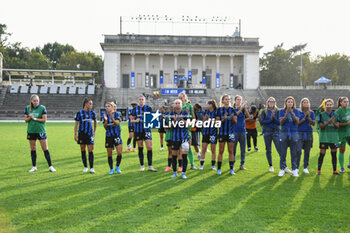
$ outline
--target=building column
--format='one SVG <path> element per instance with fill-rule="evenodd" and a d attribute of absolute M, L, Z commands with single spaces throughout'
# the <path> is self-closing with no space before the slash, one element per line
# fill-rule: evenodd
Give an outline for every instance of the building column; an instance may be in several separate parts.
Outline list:
<path fill-rule="evenodd" d="M 178 73 L 177 69 L 178 65 L 178 54 L 174 54 L 173 57 L 174 55 L 174 83 L 177 87 L 178 81 Z"/>
<path fill-rule="evenodd" d="M 220 56 L 218 53 L 216 56 L 216 82 L 215 82 L 216 84 L 216 88 L 220 88 Z"/>
<path fill-rule="evenodd" d="M 149 55 L 151 54 L 147 53 L 145 55 L 145 87 L 150 87 L 150 83 L 149 70 Z"/>
<path fill-rule="evenodd" d="M 121 71 L 120 65 L 121 57 L 120 53 L 116 52 L 113 52 L 105 51 L 104 56 L 104 79 L 106 87 L 111 88 L 120 88 L 121 86 L 121 80 L 120 73 L 121 75 L 120 69 Z"/>
<path fill-rule="evenodd" d="M 192 54 L 188 54 L 188 79 L 187 84 L 192 84 L 192 80 L 193 82 L 192 77 Z M 188 88 L 188 85 L 187 86 Z"/>
<path fill-rule="evenodd" d="M 164 75 L 163 64 L 164 54 L 159 54 L 160 62 L 159 78 L 160 85 L 164 84 Z"/>
<path fill-rule="evenodd" d="M 136 85 L 135 78 L 135 53 L 131 53 L 131 78 L 130 84 L 131 88 L 135 88 L 135 83 Z"/>
<path fill-rule="evenodd" d="M 206 84 L 206 54 L 202 54 L 202 84 Z"/>
<path fill-rule="evenodd" d="M 234 77 L 234 62 L 233 64 L 234 60 L 234 56 L 232 53 L 230 56 L 230 77 L 229 84 L 229 88 L 234 88 L 235 84 Z"/>

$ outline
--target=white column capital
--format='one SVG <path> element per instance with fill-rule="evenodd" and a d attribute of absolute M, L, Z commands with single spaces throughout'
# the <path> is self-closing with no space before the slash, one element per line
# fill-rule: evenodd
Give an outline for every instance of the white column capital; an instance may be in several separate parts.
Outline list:
<path fill-rule="evenodd" d="M 206 57 L 208 55 L 206 54 L 202 54 L 202 57 Z"/>

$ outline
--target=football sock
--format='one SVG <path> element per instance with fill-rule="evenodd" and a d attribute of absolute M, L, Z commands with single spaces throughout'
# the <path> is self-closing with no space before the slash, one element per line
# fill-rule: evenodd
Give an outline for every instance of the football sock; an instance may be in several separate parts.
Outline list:
<path fill-rule="evenodd" d="M 152 150 L 148 150 L 147 153 L 148 165 L 151 166 L 152 166 Z"/>
<path fill-rule="evenodd" d="M 117 161 L 116 166 L 119 167 L 121 163 L 122 157 L 122 155 L 117 155 L 117 160 L 116 158 Z"/>
<path fill-rule="evenodd" d="M 183 164 L 183 168 L 182 172 L 186 172 L 187 167 L 188 163 L 187 155 L 186 154 L 182 154 Z"/>
<path fill-rule="evenodd" d="M 172 158 L 172 167 L 174 172 L 176 172 L 177 168 L 177 155 L 173 155 Z"/>
<path fill-rule="evenodd" d="M 112 156 L 108 156 L 108 162 L 110 169 L 113 169 L 113 160 Z"/>
<path fill-rule="evenodd" d="M 318 160 L 318 170 L 321 170 L 322 165 L 324 157 L 325 157 L 325 154 L 320 153 Z"/>
<path fill-rule="evenodd" d="M 344 168 L 344 153 L 339 153 L 338 155 L 339 163 L 341 168 Z"/>
<path fill-rule="evenodd" d="M 93 168 L 94 162 L 94 156 L 93 152 L 89 152 L 89 162 L 90 168 Z"/>
<path fill-rule="evenodd" d="M 47 150 L 45 150 L 44 153 L 46 159 L 49 167 L 52 166 L 51 161 L 50 152 Z"/>
<path fill-rule="evenodd" d="M 86 151 L 81 151 L 81 156 L 84 167 L 87 167 L 87 162 Z"/>
<path fill-rule="evenodd" d="M 37 156 L 36 151 L 31 151 L 31 155 L 32 165 L 34 167 L 36 167 L 36 162 Z"/>
<path fill-rule="evenodd" d="M 335 151 L 333 152 L 331 152 L 332 160 L 333 171 L 336 171 L 337 169 L 337 152 Z"/>
<path fill-rule="evenodd" d="M 141 167 L 142 166 L 144 165 L 144 160 L 143 147 L 138 147 L 138 154 Z"/>

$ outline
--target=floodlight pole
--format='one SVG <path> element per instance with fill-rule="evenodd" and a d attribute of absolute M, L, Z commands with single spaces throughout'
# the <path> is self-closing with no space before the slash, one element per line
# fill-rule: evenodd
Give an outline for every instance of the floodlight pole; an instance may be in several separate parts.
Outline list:
<path fill-rule="evenodd" d="M 302 53 L 300 50 L 300 86 L 302 86 L 302 73 L 303 69 L 302 64 Z"/>
<path fill-rule="evenodd" d="M 120 16 L 120 35 L 122 35 L 122 16 Z"/>

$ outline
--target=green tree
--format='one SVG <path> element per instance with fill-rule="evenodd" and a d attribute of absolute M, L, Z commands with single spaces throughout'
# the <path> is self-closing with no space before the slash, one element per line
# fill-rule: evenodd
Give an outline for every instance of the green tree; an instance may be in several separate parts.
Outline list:
<path fill-rule="evenodd" d="M 95 53 L 89 52 L 76 52 L 74 51 L 66 54 L 62 54 L 60 61 L 57 65 L 57 69 L 77 70 L 81 70 L 98 71 L 99 73 L 97 77 L 96 78 L 96 82 L 101 83 L 101 75 L 103 68 L 103 62 L 101 57 L 94 54 Z"/>
<path fill-rule="evenodd" d="M 39 48 L 39 51 L 48 58 L 48 59 L 52 64 L 52 68 L 55 69 L 60 60 L 60 59 L 63 54 L 67 54 L 71 52 L 74 52 L 75 50 L 73 46 L 67 44 L 65 45 L 60 44 L 57 42 L 53 42 L 55 43 L 48 43 L 44 45 L 42 49 Z"/>
<path fill-rule="evenodd" d="M 50 65 L 51 65 L 49 61 L 48 60 L 45 55 L 41 54 L 41 53 L 34 50 L 31 51 L 31 55 L 29 58 L 27 62 L 27 67 L 31 69 L 50 69 Z"/>
<path fill-rule="evenodd" d="M 283 43 L 275 47 L 273 51 L 264 54 L 264 55 L 260 60 L 260 69 L 261 85 L 299 85 L 299 77 L 297 69 L 298 69 L 297 65 L 293 61 L 293 55 L 292 51 L 289 51 L 282 48 Z"/>
<path fill-rule="evenodd" d="M 5 24 L 0 24 L 0 46 L 4 46 L 5 42 L 6 42 L 9 36 L 11 36 L 11 33 L 8 33 L 7 30 L 7 25 Z"/>
<path fill-rule="evenodd" d="M 314 65 L 315 67 L 313 71 L 312 76 L 313 81 L 317 79 L 322 76 L 324 76 L 328 78 L 332 77 L 336 68 L 338 77 L 337 85 L 350 85 L 350 60 L 349 56 L 343 55 L 341 55 L 337 53 L 337 54 L 322 56 L 318 56 L 316 60 L 314 61 Z"/>
<path fill-rule="evenodd" d="M 334 85 L 337 85 L 339 81 L 339 78 L 337 69 L 335 66 L 331 79 Z"/>

